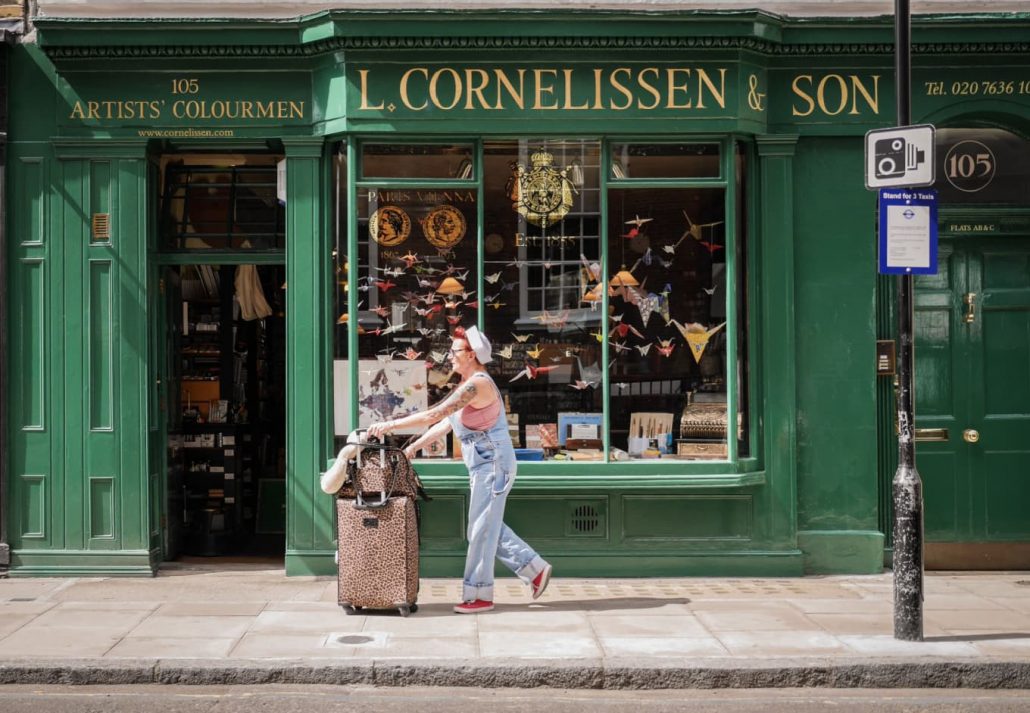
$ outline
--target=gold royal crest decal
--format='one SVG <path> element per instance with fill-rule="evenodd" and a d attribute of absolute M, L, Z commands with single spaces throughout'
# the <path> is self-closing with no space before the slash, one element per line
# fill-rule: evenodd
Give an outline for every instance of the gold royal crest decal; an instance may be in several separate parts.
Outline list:
<path fill-rule="evenodd" d="M 541 227 L 547 227 L 562 220 L 572 207 L 575 188 L 567 174 L 567 170 L 559 170 L 553 166 L 553 155 L 545 151 L 531 154 L 531 167 L 527 170 L 522 164 L 512 163 L 513 174 L 507 188 L 508 194 L 513 202 L 513 209 L 523 216 L 529 223 Z"/>

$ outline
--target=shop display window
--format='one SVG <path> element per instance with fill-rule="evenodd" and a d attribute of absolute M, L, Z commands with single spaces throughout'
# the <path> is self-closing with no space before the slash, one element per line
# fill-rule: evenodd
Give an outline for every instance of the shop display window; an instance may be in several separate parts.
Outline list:
<path fill-rule="evenodd" d="M 362 177 L 368 179 L 386 179 L 391 178 L 414 179 L 473 179 L 474 164 L 473 160 L 474 146 L 470 144 L 415 144 L 367 143 L 362 146 Z"/>
<path fill-rule="evenodd" d="M 609 179 L 677 178 L 720 178 L 720 146 L 715 143 L 617 143 L 612 145 Z"/>
<path fill-rule="evenodd" d="M 743 238 L 727 242 L 728 229 L 743 224 L 743 153 L 726 170 L 718 143 L 605 144 L 599 139 L 538 139 L 487 140 L 477 144 L 415 145 L 358 144 L 357 183 L 348 191 L 342 155 L 337 164 L 338 186 L 336 385 L 337 437 L 344 436 L 348 410 L 356 403 L 359 426 L 423 409 L 444 398 L 457 382 L 447 357 L 454 328 L 478 325 L 492 341 L 495 358 L 487 367 L 505 401 L 511 436 L 521 459 L 558 461 L 723 460 L 746 452 L 746 368 L 742 366 L 746 318 L 730 319 L 731 307 L 743 315 L 747 294 L 743 283 Z M 421 454 L 428 458 L 461 457 L 451 437 Z M 355 394 L 348 386 L 352 370 L 344 343 L 355 336 L 358 344 Z M 729 411 L 735 405 L 736 449 L 727 442 Z M 351 244 L 358 279 L 353 285 L 346 245 Z M 735 168 L 736 182 L 710 181 Z M 735 274 L 727 269 L 727 250 L 734 251 Z M 606 171 L 618 161 L 624 170 L 617 178 Z M 356 224 L 357 239 L 347 242 L 346 230 Z M 398 445 L 414 434 L 395 434 Z M 727 225 L 727 205 L 736 210 Z M 735 349 L 738 368 L 729 366 Z"/>
<path fill-rule="evenodd" d="M 230 155 L 171 156 L 162 158 L 162 197 L 160 217 L 163 250 L 253 249 L 268 250 L 285 248 L 285 198 L 277 189 L 281 157 L 268 154 Z"/>

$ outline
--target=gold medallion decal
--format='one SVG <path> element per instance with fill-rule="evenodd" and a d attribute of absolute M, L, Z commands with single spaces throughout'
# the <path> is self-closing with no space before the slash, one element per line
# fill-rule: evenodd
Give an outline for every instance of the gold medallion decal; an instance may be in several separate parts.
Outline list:
<path fill-rule="evenodd" d="M 513 202 L 513 209 L 525 217 L 528 222 L 539 227 L 547 227 L 563 219 L 572 207 L 574 186 L 567 176 L 567 170 L 558 170 L 552 166 L 553 156 L 544 150 L 531 155 L 531 168 L 527 170 L 522 164 L 512 164 L 513 174 L 508 186 L 509 196 Z"/>
<path fill-rule="evenodd" d="M 411 221 L 406 212 L 397 206 L 385 205 L 375 210 L 369 220 L 369 234 L 379 244 L 385 246 L 395 246 L 404 242 L 409 236 L 411 229 Z"/>
<path fill-rule="evenodd" d="M 451 205 L 440 205 L 431 210 L 421 221 L 423 231 L 428 241 L 434 246 L 441 249 L 450 249 L 464 238 L 466 231 L 466 220 L 461 211 Z"/>

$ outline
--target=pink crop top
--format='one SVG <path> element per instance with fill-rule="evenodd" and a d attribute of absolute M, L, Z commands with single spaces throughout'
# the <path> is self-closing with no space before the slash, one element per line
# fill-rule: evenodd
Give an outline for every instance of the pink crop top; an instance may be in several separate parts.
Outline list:
<path fill-rule="evenodd" d="M 471 404 L 464 407 L 461 414 L 461 422 L 464 427 L 472 430 L 483 431 L 487 430 L 494 425 L 500 412 L 501 404 L 499 397 L 488 405 L 480 408 L 473 407 Z"/>

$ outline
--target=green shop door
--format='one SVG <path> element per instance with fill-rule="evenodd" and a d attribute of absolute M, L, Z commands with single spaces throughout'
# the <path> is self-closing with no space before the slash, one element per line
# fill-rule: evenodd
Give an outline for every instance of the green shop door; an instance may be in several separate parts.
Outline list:
<path fill-rule="evenodd" d="M 917 465 L 924 484 L 926 549 L 926 567 L 933 569 L 1030 569 L 1030 517 L 1025 510 L 1030 498 L 1030 239 L 941 240 L 938 274 L 915 279 L 915 377 Z"/>

